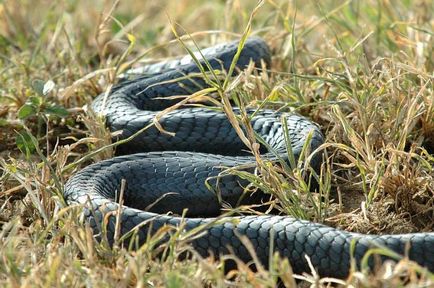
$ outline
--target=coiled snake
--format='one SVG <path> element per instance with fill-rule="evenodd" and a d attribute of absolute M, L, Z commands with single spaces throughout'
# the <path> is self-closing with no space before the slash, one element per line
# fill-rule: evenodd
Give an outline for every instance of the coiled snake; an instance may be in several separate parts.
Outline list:
<path fill-rule="evenodd" d="M 126 180 L 124 203 L 120 217 L 121 234 L 125 234 L 136 226 L 143 223 L 136 233 L 142 243 L 150 232 L 155 231 L 165 225 L 179 226 L 182 222 L 186 231 L 208 223 L 205 234 L 190 241 L 196 251 L 205 256 L 211 253 L 216 256 L 233 251 L 242 261 L 250 261 L 251 257 L 239 236 L 246 236 L 255 248 L 258 257 L 266 266 L 269 260 L 270 246 L 282 256 L 288 258 L 296 273 L 310 271 L 305 255 L 309 257 L 318 274 L 325 276 L 344 277 L 349 273 L 351 253 L 358 264 L 369 247 L 384 246 L 434 271 L 434 233 L 424 233 L 393 235 L 365 235 L 348 232 L 287 216 L 240 216 L 224 218 L 214 223 L 214 218 L 200 218 L 219 214 L 221 206 L 219 198 L 205 186 L 206 179 L 218 176 L 224 167 L 230 167 L 255 162 L 255 158 L 245 152 L 246 148 L 224 113 L 214 109 L 193 107 L 189 106 L 166 114 L 158 121 L 165 130 L 177 133 L 173 136 L 162 133 L 155 127 L 151 127 L 121 147 L 123 155 L 91 165 L 78 172 L 66 184 L 64 194 L 67 204 L 85 204 L 84 214 L 96 234 L 101 232 L 101 224 L 105 214 L 119 210 L 117 200 L 122 178 Z M 120 138 L 126 138 L 152 122 L 157 113 L 179 101 L 168 96 L 179 95 L 189 95 L 209 85 L 197 74 L 201 71 L 189 55 L 181 59 L 153 65 L 143 69 L 148 75 L 132 80 L 123 82 L 108 94 L 97 96 L 92 106 L 94 110 L 106 116 L 106 123 L 112 131 L 122 130 Z M 275 154 L 265 153 L 263 157 L 287 157 L 287 150 L 281 118 L 286 117 L 293 155 L 298 158 L 309 134 L 311 152 L 323 143 L 323 137 L 317 125 L 302 116 L 266 110 L 254 114 L 251 120 L 253 129 L 273 148 Z M 210 68 L 227 72 L 238 47 L 238 41 L 204 49 L 202 53 L 209 65 L 200 57 L 203 68 L 210 73 Z M 270 54 L 268 46 L 262 39 L 253 37 L 247 40 L 237 62 L 237 68 L 245 68 L 252 60 L 258 68 L 261 64 L 270 65 Z M 226 175 L 217 181 L 211 180 L 212 185 L 217 185 L 222 200 L 235 206 L 243 191 L 242 186 L 246 182 L 233 175 Z M 112 214 L 109 218 L 106 234 L 109 240 L 113 241 L 115 230 L 115 218 Z M 188 217 L 184 218 L 163 213 L 171 212 L 181 215 L 184 208 L 188 208 Z M 320 163 L 321 155 L 313 156 L 310 164 L 316 168 Z M 150 212 L 143 210 L 154 203 Z M 353 242 L 354 252 L 349 251 Z"/>

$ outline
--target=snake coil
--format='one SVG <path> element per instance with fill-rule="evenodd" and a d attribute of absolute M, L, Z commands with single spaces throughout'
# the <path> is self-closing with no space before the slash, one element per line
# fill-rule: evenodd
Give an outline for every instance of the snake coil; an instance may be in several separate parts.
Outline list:
<path fill-rule="evenodd" d="M 252 244 L 260 261 L 267 266 L 271 244 L 273 251 L 288 259 L 295 273 L 310 272 L 306 256 L 308 256 L 318 273 L 323 276 L 344 277 L 349 273 L 351 256 L 359 263 L 368 249 L 372 247 L 386 247 L 417 262 L 434 272 L 434 233 L 422 233 L 395 235 L 366 235 L 347 232 L 319 224 L 286 216 L 240 216 L 218 219 L 205 217 L 219 215 L 221 203 L 215 193 L 208 190 L 205 184 L 206 179 L 214 179 L 222 172 L 222 168 L 255 163 L 255 158 L 245 152 L 246 148 L 223 112 L 213 109 L 188 106 L 163 115 L 158 121 L 165 130 L 177 133 L 173 136 L 162 133 L 155 127 L 151 127 L 120 148 L 125 155 L 99 162 L 82 169 L 67 182 L 64 193 L 67 203 L 85 205 L 84 214 L 96 234 L 102 232 L 101 223 L 105 216 L 118 210 L 117 200 L 122 178 L 127 183 L 124 193 L 124 205 L 121 210 L 121 234 L 125 234 L 138 225 L 137 235 L 141 242 L 145 242 L 149 232 L 153 233 L 165 225 L 178 226 L 182 224 L 186 231 L 205 224 L 206 233 L 190 242 L 193 248 L 203 256 L 227 254 L 231 249 L 242 261 L 250 261 L 251 257 L 239 236 L 245 236 Z M 158 112 L 180 101 L 169 96 L 191 94 L 210 85 L 199 75 L 200 70 L 190 55 L 180 59 L 148 66 L 139 71 L 145 75 L 132 80 L 122 82 L 107 95 L 99 95 L 92 104 L 94 110 L 105 115 L 107 126 L 113 131 L 121 131 L 121 138 L 129 137 L 152 122 Z M 280 157 L 286 160 L 287 150 L 281 118 L 286 118 L 294 157 L 298 158 L 306 141 L 310 139 L 309 147 L 312 152 L 324 142 L 323 137 L 317 125 L 302 116 L 267 110 L 263 110 L 252 115 L 251 123 L 254 130 L 275 152 L 264 151 L 264 157 Z M 202 68 L 209 72 L 213 70 L 228 71 L 238 47 L 238 41 L 203 49 Z M 245 68 L 252 60 L 257 68 L 271 63 L 270 49 L 262 39 L 253 37 L 247 40 L 236 64 L 239 70 Z M 245 181 L 233 175 L 226 175 L 217 181 L 211 180 L 211 184 L 218 187 L 221 200 L 235 206 L 242 195 Z M 108 216 L 107 237 L 112 242 L 115 232 L 115 216 Z M 321 155 L 314 155 L 310 163 L 314 168 L 320 165 Z M 180 215 L 186 207 L 189 217 L 183 218 L 164 213 L 171 212 Z M 349 252 L 353 242 L 355 251 Z"/>

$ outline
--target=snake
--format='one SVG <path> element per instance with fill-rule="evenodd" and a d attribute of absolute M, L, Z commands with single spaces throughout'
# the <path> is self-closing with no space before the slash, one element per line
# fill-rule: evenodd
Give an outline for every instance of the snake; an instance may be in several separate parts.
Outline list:
<path fill-rule="evenodd" d="M 434 233 L 426 232 L 386 235 L 377 235 L 354 233 L 286 215 L 254 214 L 247 215 L 240 213 L 233 215 L 222 214 L 222 204 L 233 206 L 263 200 L 260 192 L 246 197 L 246 188 L 250 182 L 236 173 L 223 173 L 232 167 L 242 167 L 254 174 L 255 158 L 239 135 L 224 111 L 211 105 L 200 105 L 185 102 L 179 109 L 164 110 L 182 101 L 182 95 L 192 95 L 223 80 L 216 76 L 235 77 L 251 64 L 264 74 L 271 63 L 271 49 L 261 37 L 248 37 L 240 46 L 240 40 L 216 45 L 182 57 L 145 66 L 134 72 L 107 93 L 100 94 L 91 104 L 92 110 L 104 116 L 106 126 L 116 134 L 117 139 L 130 139 L 118 147 L 119 155 L 87 166 L 70 177 L 64 187 L 64 197 L 67 204 L 82 206 L 84 217 L 98 239 L 104 237 L 112 244 L 118 236 L 133 235 L 139 246 L 164 227 L 176 227 L 186 233 L 197 233 L 188 241 L 193 250 L 205 257 L 232 254 L 242 261 L 250 264 L 254 257 L 249 246 L 253 248 L 256 259 L 263 265 L 270 265 L 270 260 L 276 252 L 282 259 L 287 259 L 295 273 L 311 272 L 312 266 L 319 275 L 343 278 L 348 276 L 355 262 L 359 268 L 367 251 L 372 248 L 384 248 L 413 261 L 430 271 L 434 271 Z M 318 124 L 296 113 L 261 109 L 245 109 L 252 129 L 261 141 L 260 152 L 264 160 L 289 162 L 291 153 L 296 161 L 308 150 L 310 166 L 317 170 L 324 159 L 318 149 L 326 140 Z M 367 267 L 373 269 L 379 262 L 391 258 L 390 254 L 385 253 L 376 258 L 372 256 L 367 261 Z M 232 106 L 233 115 L 240 115 L 241 109 Z M 154 125 L 156 117 L 163 130 Z M 171 232 L 160 240 L 168 241 Z"/>

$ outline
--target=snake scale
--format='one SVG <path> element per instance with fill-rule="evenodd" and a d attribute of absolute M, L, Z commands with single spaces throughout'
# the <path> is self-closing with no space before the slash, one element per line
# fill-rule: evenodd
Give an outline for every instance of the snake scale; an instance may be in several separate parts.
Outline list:
<path fill-rule="evenodd" d="M 215 181 L 224 167 L 231 167 L 255 162 L 255 158 L 246 152 L 246 147 L 223 112 L 205 107 L 188 106 L 167 113 L 158 121 L 166 131 L 176 132 L 175 136 L 168 135 L 152 126 L 131 141 L 120 146 L 122 155 L 89 165 L 71 177 L 65 186 L 64 195 L 68 205 L 79 204 L 85 206 L 84 215 L 96 235 L 102 231 L 101 224 L 108 213 L 113 213 L 107 219 L 107 237 L 112 244 L 115 231 L 115 219 L 114 212 L 118 210 L 117 200 L 122 179 L 125 179 L 124 202 L 120 215 L 122 235 L 139 225 L 137 236 L 140 243 L 145 242 L 148 235 L 166 225 L 177 226 L 182 225 L 186 231 L 205 224 L 205 233 L 191 240 L 192 247 L 203 256 L 212 255 L 218 256 L 232 252 L 245 262 L 252 259 L 240 236 L 246 236 L 255 249 L 258 258 L 264 265 L 268 265 L 271 249 L 289 260 L 295 273 L 310 272 L 306 255 L 321 276 L 345 277 L 349 272 L 352 256 L 358 264 L 368 249 L 372 247 L 386 247 L 415 261 L 434 272 L 434 233 L 423 233 L 392 235 L 365 235 L 343 231 L 323 225 L 286 216 L 236 216 L 223 218 L 216 221 L 214 217 L 220 213 L 221 201 L 233 205 L 237 204 L 247 182 L 234 175 L 226 175 Z M 200 70 L 190 55 L 179 59 L 148 66 L 141 70 L 144 75 L 122 82 L 109 93 L 98 96 L 92 104 L 93 110 L 106 116 L 106 125 L 113 131 L 121 131 L 120 138 L 129 137 L 151 122 L 160 111 L 178 102 L 173 95 L 190 95 L 210 85 L 199 74 Z M 263 110 L 252 115 L 251 123 L 254 130 L 274 150 L 274 154 L 263 150 L 264 157 L 288 157 L 281 118 L 286 117 L 294 157 L 299 158 L 303 146 L 310 135 L 310 151 L 314 150 L 325 141 L 317 125 L 306 118 L 298 115 L 268 110 Z M 229 71 L 231 61 L 236 53 L 239 42 L 231 42 L 204 49 L 201 64 L 206 71 L 214 70 Z M 251 61 L 258 67 L 269 66 L 271 61 L 270 51 L 266 43 L 260 38 L 252 37 L 247 39 L 237 61 L 238 71 L 246 67 Z M 209 183 L 218 187 L 221 199 L 205 185 L 206 179 L 211 179 Z M 315 155 L 310 164 L 317 169 L 321 162 L 321 155 Z M 179 217 L 182 213 L 187 207 L 188 211 L 187 217 Z M 375 262 L 371 258 L 368 265 L 373 266 Z"/>

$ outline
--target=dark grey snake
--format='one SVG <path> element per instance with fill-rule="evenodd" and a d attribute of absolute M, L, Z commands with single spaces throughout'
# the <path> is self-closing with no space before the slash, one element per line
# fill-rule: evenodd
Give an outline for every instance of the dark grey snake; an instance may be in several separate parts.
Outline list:
<path fill-rule="evenodd" d="M 205 184 L 206 179 L 211 178 L 210 183 L 218 186 L 222 201 L 235 206 L 243 192 L 245 181 L 233 175 L 227 175 L 215 180 L 224 167 L 231 167 L 255 162 L 255 158 L 245 152 L 246 148 L 224 113 L 213 109 L 190 106 L 170 112 L 162 117 L 159 122 L 165 130 L 177 133 L 173 136 L 161 133 L 153 126 L 122 147 L 122 153 L 130 155 L 116 157 L 88 166 L 76 174 L 67 182 L 64 193 L 67 204 L 85 204 L 84 213 L 95 233 L 100 233 L 104 215 L 118 210 L 117 200 L 122 179 L 126 180 L 124 203 L 120 217 L 122 235 L 142 223 L 137 232 L 139 242 L 144 243 L 149 232 L 154 232 L 165 225 L 178 226 L 182 224 L 186 231 L 208 223 L 206 233 L 190 242 L 193 248 L 204 256 L 212 254 L 217 256 L 233 251 L 242 261 L 250 261 L 251 257 L 239 236 L 246 236 L 253 246 L 261 263 L 268 265 L 270 246 L 282 256 L 288 258 L 295 272 L 299 273 L 310 270 L 305 256 L 309 256 L 313 266 L 323 276 L 345 277 L 349 273 L 351 254 L 358 264 L 369 247 L 384 246 L 434 271 L 434 233 L 423 233 L 396 235 L 365 235 L 348 232 L 287 216 L 240 216 L 223 218 L 214 223 L 215 218 L 197 218 L 219 215 L 221 203 L 215 193 L 210 191 Z M 93 109 L 105 115 L 107 125 L 113 131 L 122 130 L 120 138 L 126 138 L 152 122 L 157 113 L 180 100 L 159 98 L 177 95 L 189 95 L 209 85 L 202 77 L 198 76 L 199 69 L 190 56 L 182 59 L 150 66 L 143 71 L 149 74 L 121 83 L 108 94 L 98 96 L 93 103 Z M 286 118 L 294 156 L 298 159 L 306 139 L 311 135 L 310 148 L 311 152 L 323 143 L 323 137 L 318 126 L 300 115 L 264 110 L 254 114 L 251 121 L 253 129 L 273 148 L 274 153 L 264 151 L 264 158 L 288 157 L 281 118 Z M 263 40 L 252 37 L 248 39 L 238 59 L 237 66 L 241 69 L 253 61 L 257 67 L 270 64 L 270 50 Z M 205 70 L 210 72 L 209 68 L 227 71 L 238 47 L 238 41 L 209 48 L 202 51 L 210 66 L 201 61 Z M 112 243 L 115 231 L 115 217 L 111 215 L 107 225 L 107 237 Z M 169 211 L 181 215 L 184 208 L 188 208 L 188 217 L 183 218 L 164 214 Z M 322 157 L 318 154 L 311 159 L 311 166 L 318 168 Z M 149 213 L 143 209 L 156 202 Z M 350 245 L 354 245 L 354 251 L 350 252 Z"/>

